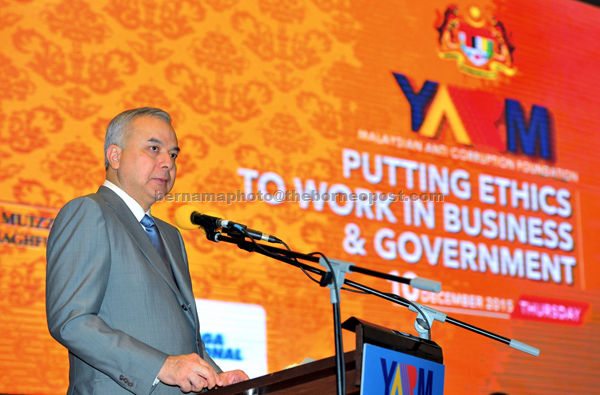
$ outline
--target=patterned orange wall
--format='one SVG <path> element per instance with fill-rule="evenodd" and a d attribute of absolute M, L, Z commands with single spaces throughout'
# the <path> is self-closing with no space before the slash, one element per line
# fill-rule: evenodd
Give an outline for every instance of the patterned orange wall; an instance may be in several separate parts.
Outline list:
<path fill-rule="evenodd" d="M 495 79 L 477 77 L 460 70 L 455 60 L 442 58 L 436 29 L 450 1 L 285 0 L 0 0 L 0 207 L 3 213 L 0 235 L 0 393 L 63 394 L 68 382 L 67 351 L 48 336 L 44 309 L 45 243 L 51 219 L 68 200 L 95 191 L 104 179 L 102 146 L 106 125 L 113 116 L 126 109 L 143 106 L 161 107 L 172 114 L 182 150 L 174 193 L 237 193 L 246 189 L 238 168 L 277 173 L 292 190 L 295 178 L 395 193 L 399 189 L 386 183 L 371 185 L 355 170 L 349 179 L 343 177 L 342 150 L 346 148 L 375 155 L 385 155 L 469 172 L 475 181 L 481 173 L 570 190 L 573 213 L 567 220 L 573 227 L 574 249 L 564 254 L 576 258 L 573 283 L 540 281 L 429 265 L 425 257 L 416 264 L 380 258 L 373 248 L 373 237 L 381 227 L 448 238 L 437 211 L 435 230 L 404 225 L 401 215 L 396 224 L 350 215 L 346 217 L 293 202 L 271 205 L 264 203 L 198 203 L 203 211 L 215 211 L 286 240 L 293 249 L 304 252 L 318 251 L 380 271 L 414 272 L 443 282 L 444 291 L 487 297 L 499 304 L 478 309 L 445 310 L 453 317 L 543 349 L 538 359 L 447 324 L 435 324 L 432 337 L 444 348 L 447 394 L 483 394 L 500 391 L 512 394 L 588 393 L 597 387 L 600 282 L 597 236 L 600 226 L 598 169 L 600 165 L 600 123 L 597 119 L 600 12 L 594 7 L 573 1 L 478 0 L 454 2 L 461 10 L 473 6 L 503 21 L 515 46 L 514 75 L 499 73 Z M 492 93 L 502 103 L 505 98 L 519 99 L 528 114 L 533 103 L 550 109 L 556 157 L 550 162 L 476 146 L 468 149 L 568 170 L 578 177 L 569 182 L 461 160 L 358 137 L 358 130 L 375 132 L 374 136 L 399 136 L 408 141 L 464 148 L 447 126 L 433 140 L 410 131 L 410 108 L 391 72 L 406 74 L 417 91 L 426 79 L 469 91 Z M 332 317 L 327 293 L 294 269 L 225 245 L 208 243 L 198 231 L 184 233 L 196 297 L 262 305 L 266 309 L 269 372 L 309 357 L 322 358 L 333 354 Z M 517 318 L 505 303 L 515 304 L 523 294 L 582 303 L 587 309 L 581 325 L 569 326 Z M 342 297 L 342 318 L 354 316 L 411 333 L 413 314 L 373 297 L 345 293 Z M 366 256 L 350 255 L 344 248 L 347 223 L 357 223 L 366 242 Z M 171 222 L 178 203 L 162 202 L 153 207 L 154 214 Z M 387 282 L 352 274 L 350 278 L 390 293 L 394 288 Z M 482 207 L 475 199 L 465 203 L 449 195 L 448 202 Z M 353 334 L 345 334 L 346 350 L 353 349 Z M 490 240 L 458 236 L 478 243 Z"/>

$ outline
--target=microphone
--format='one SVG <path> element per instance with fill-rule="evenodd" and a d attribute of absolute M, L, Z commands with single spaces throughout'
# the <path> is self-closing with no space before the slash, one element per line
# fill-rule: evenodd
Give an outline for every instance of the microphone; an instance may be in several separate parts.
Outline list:
<path fill-rule="evenodd" d="M 184 205 L 177 209 L 175 215 L 175 221 L 178 227 L 187 230 L 195 229 L 199 227 L 206 234 L 208 239 L 212 241 L 219 242 L 219 234 L 224 233 L 233 236 L 248 236 L 253 239 L 265 241 L 271 243 L 280 243 L 281 241 L 275 237 L 250 228 L 245 225 L 221 218 L 221 215 L 214 213 L 200 213 L 196 207 L 192 205 Z"/>
<path fill-rule="evenodd" d="M 182 229 L 187 230 L 199 229 L 203 233 L 206 235 L 207 239 L 216 242 L 220 242 L 219 237 L 221 233 L 222 229 L 217 221 L 221 215 L 214 213 L 207 213 L 203 218 L 199 218 L 201 223 L 196 223 L 199 222 L 197 216 L 195 222 L 192 219 L 195 214 L 197 214 L 197 208 L 192 205 L 185 205 L 180 207 L 176 210 L 174 219 L 177 226 Z"/>

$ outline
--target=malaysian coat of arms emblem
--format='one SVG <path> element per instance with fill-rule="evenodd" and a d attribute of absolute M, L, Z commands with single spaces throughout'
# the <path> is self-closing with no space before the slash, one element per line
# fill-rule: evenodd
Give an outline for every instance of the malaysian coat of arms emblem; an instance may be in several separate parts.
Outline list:
<path fill-rule="evenodd" d="M 445 10 L 444 15 L 438 15 L 438 21 L 435 27 L 439 34 L 438 41 L 439 56 L 443 59 L 455 59 L 460 70 L 471 75 L 488 79 L 496 79 L 499 73 L 512 77 L 516 72 L 513 54 L 515 50 L 512 40 L 503 23 L 493 15 L 485 14 L 477 7 L 470 7 L 466 13 L 462 13 L 458 6 L 452 5 Z"/>

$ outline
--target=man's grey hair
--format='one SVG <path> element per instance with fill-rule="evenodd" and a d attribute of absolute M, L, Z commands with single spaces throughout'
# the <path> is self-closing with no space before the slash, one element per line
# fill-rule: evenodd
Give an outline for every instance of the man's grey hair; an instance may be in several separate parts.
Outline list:
<path fill-rule="evenodd" d="M 141 116 L 151 116 L 159 118 L 171 124 L 171 116 L 165 111 L 157 108 L 147 107 L 143 107 L 125 111 L 119 114 L 111 120 L 107 128 L 104 145 L 105 159 L 105 169 L 108 169 L 109 165 L 107 154 L 108 148 L 112 145 L 116 145 L 122 148 L 125 148 L 125 143 L 127 140 L 127 135 L 131 129 L 131 125 L 135 119 Z"/>

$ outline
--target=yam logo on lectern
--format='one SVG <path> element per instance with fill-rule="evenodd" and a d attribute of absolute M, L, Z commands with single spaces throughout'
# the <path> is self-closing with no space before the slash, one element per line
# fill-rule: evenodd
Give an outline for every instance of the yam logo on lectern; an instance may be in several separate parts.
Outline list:
<path fill-rule="evenodd" d="M 431 395 L 433 390 L 434 372 L 430 370 L 422 368 L 417 369 L 415 366 L 395 361 L 391 361 L 389 368 L 385 358 L 381 358 L 381 367 L 385 385 L 385 395 Z"/>
<path fill-rule="evenodd" d="M 435 27 L 438 32 L 438 42 L 439 56 L 443 59 L 451 59 L 456 60 L 459 70 L 470 75 L 487 79 L 496 79 L 499 72 L 509 76 L 515 75 L 516 69 L 513 64 L 514 60 L 513 53 L 515 49 L 511 36 L 506 29 L 503 23 L 494 16 L 482 12 L 480 8 L 471 6 L 466 13 L 462 13 L 458 6 L 452 5 L 446 9 L 442 17 L 438 11 L 438 20 Z"/>
<path fill-rule="evenodd" d="M 403 352 L 381 347 L 366 343 L 363 347 L 363 354 L 361 372 L 361 382 L 360 395 L 443 395 L 444 387 L 445 368 L 442 362 L 441 350 L 432 354 L 426 353 L 422 355 L 433 359 L 427 359 L 407 354 Z"/>

